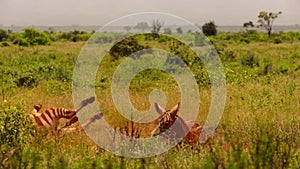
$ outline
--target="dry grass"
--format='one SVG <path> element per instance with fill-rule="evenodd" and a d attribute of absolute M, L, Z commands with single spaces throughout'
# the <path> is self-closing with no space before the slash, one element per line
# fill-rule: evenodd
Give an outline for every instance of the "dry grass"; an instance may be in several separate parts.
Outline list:
<path fill-rule="evenodd" d="M 228 168 L 232 167 L 238 168 L 243 165 L 248 169 L 257 164 L 263 168 L 263 162 L 255 158 L 265 158 L 264 153 L 274 152 L 271 150 L 262 151 L 267 147 L 261 147 L 261 152 L 254 151 L 260 141 L 261 146 L 271 145 L 278 149 L 273 156 L 266 156 L 274 161 L 274 165 L 280 164 L 281 155 L 276 153 L 288 152 L 287 147 L 291 146 L 291 158 L 290 165 L 299 166 L 299 135 L 298 129 L 300 120 L 300 70 L 293 70 L 286 74 L 272 73 L 267 76 L 258 76 L 239 84 L 231 83 L 227 84 L 227 100 L 224 112 L 219 128 L 211 141 L 205 145 L 197 145 L 191 148 L 187 144 L 170 150 L 166 156 L 172 168 L 196 168 L 200 166 L 206 168 L 223 167 Z M 30 155 L 39 154 L 40 160 L 44 164 L 48 158 L 53 158 L 52 163 L 59 165 L 61 161 L 64 166 L 78 168 L 90 166 L 119 168 L 124 167 L 140 168 L 144 165 L 148 168 L 158 168 L 154 158 L 139 160 L 121 158 L 103 150 L 94 143 L 85 133 L 68 133 L 58 138 L 49 135 L 47 140 L 37 135 L 29 146 L 33 146 Z M 41 82 L 34 88 L 16 88 L 9 92 L 7 100 L 13 104 L 23 102 L 24 110 L 29 113 L 34 105 L 39 102 L 45 107 L 64 107 L 73 108 L 72 94 L 70 89 L 58 94 L 47 91 L 46 82 Z M 289 56 L 294 52 L 300 52 L 298 47 L 300 43 L 296 42 L 292 44 L 288 43 L 279 44 L 257 43 L 251 43 L 247 45 L 235 45 L 229 46 L 225 49 L 237 52 L 237 63 L 243 52 L 252 51 L 262 62 L 265 57 L 272 61 L 274 65 L 281 64 L 300 65 L 299 58 L 288 60 Z M 164 89 L 167 100 L 167 108 L 170 108 L 180 100 L 180 92 L 177 86 L 170 78 L 169 84 L 159 80 L 157 85 L 145 80 L 140 86 L 135 82 L 131 84 L 130 99 L 133 105 L 139 110 L 146 110 L 150 109 L 149 94 L 155 87 Z M 75 61 L 84 43 L 57 42 L 50 46 L 43 46 L 23 48 L 18 47 L 6 48 L 0 48 L 1 56 L 17 58 L 27 55 L 39 56 L 51 53 L 60 56 L 72 57 Z M 108 79 L 107 86 L 96 88 L 96 96 L 100 109 L 108 121 L 113 125 L 122 123 L 126 125 L 117 111 L 111 97 L 110 79 Z M 200 88 L 201 107 L 198 113 L 197 121 L 203 124 L 209 111 L 211 95 L 209 88 Z M 107 69 L 97 75 L 107 75 L 105 71 L 111 70 Z M 40 163 L 37 168 L 44 168 Z M 44 165 L 49 167 L 50 163 Z"/>

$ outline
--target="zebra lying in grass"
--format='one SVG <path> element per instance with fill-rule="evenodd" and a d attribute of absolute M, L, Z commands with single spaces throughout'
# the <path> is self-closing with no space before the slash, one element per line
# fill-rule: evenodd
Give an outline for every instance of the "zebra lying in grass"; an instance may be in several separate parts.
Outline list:
<path fill-rule="evenodd" d="M 34 124 L 37 128 L 44 127 L 49 130 L 52 130 L 53 134 L 57 135 L 63 129 L 66 131 L 75 131 L 73 130 L 79 131 L 83 131 L 83 129 L 96 120 L 101 118 L 103 113 L 99 113 L 93 116 L 88 120 L 84 123 L 75 128 L 66 129 L 66 127 L 70 126 L 78 121 L 78 117 L 76 115 L 81 109 L 89 104 L 94 102 L 95 98 L 96 97 L 89 97 L 81 102 L 76 109 L 55 108 L 53 107 L 46 109 L 44 112 L 40 113 L 39 112 L 43 105 L 39 104 L 35 105 L 31 115 L 33 119 Z M 61 119 L 64 118 L 68 120 L 66 124 L 62 127 L 58 126 L 59 124 L 59 120 Z"/>
<path fill-rule="evenodd" d="M 200 135 L 200 134 L 204 134 L 205 137 L 207 137 L 206 133 L 202 133 L 203 129 L 203 127 L 198 123 L 194 121 L 185 121 L 179 116 L 177 114 L 179 110 L 180 103 L 176 104 L 172 109 L 168 110 L 163 109 L 161 106 L 156 103 L 154 105 L 156 110 L 160 115 L 158 119 L 156 119 L 156 125 L 155 129 L 151 132 L 151 135 L 154 136 L 162 133 L 165 132 L 172 127 L 172 130 L 169 130 L 166 134 L 173 137 L 173 139 L 182 140 L 183 138 L 186 142 L 191 144 L 198 143 Z"/>

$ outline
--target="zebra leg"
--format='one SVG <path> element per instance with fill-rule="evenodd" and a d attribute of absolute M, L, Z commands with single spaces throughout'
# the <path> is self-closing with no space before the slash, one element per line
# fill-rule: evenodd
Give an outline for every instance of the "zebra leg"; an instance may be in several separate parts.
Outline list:
<path fill-rule="evenodd" d="M 78 117 L 77 116 L 73 116 L 65 125 L 66 126 L 62 127 L 63 128 L 67 127 L 77 122 L 78 121 Z M 60 129 L 61 129 L 62 128 L 60 128 Z"/>
<path fill-rule="evenodd" d="M 87 127 L 89 125 L 97 120 L 102 118 L 103 114 L 101 113 L 97 113 L 99 114 L 96 114 L 89 119 L 84 123 L 83 123 L 79 126 L 83 129 Z"/>
<path fill-rule="evenodd" d="M 77 112 L 78 112 L 84 107 L 88 104 L 94 102 L 95 98 L 93 95 L 92 97 L 90 97 L 82 101 L 81 102 L 75 110 Z"/>

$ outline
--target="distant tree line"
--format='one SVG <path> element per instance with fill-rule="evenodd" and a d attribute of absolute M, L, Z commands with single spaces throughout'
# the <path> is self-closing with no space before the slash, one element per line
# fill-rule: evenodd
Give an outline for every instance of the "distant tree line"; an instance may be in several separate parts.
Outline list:
<path fill-rule="evenodd" d="M 0 46 L 7 46 L 14 45 L 25 46 L 46 45 L 50 45 L 54 41 L 69 41 L 73 42 L 82 41 L 87 41 L 94 32 L 88 33 L 84 31 L 74 30 L 67 32 L 60 32 L 56 33 L 55 29 L 53 27 L 49 27 L 49 29 L 45 31 L 39 31 L 35 29 L 31 28 L 27 28 L 21 33 L 14 32 L 10 30 L 6 30 L 0 29 Z M 281 11 L 276 13 L 272 12 L 261 11 L 258 15 L 258 24 L 256 27 L 262 27 L 267 31 L 267 35 L 270 40 L 272 36 L 275 43 L 282 43 L 286 39 L 298 39 L 285 34 L 284 38 L 277 35 L 271 36 L 272 35 L 273 27 L 274 20 L 278 18 L 282 13 Z M 173 34 L 171 27 L 164 27 L 164 21 L 157 20 L 153 20 L 151 24 L 149 24 L 146 22 L 139 22 L 134 26 L 124 26 L 123 28 L 128 34 L 133 29 L 137 29 L 145 32 L 146 30 L 151 32 L 154 38 L 158 38 L 160 32 L 167 34 Z M 209 37 L 218 35 L 217 27 L 214 21 L 209 21 L 201 26 L 202 34 L 196 32 L 194 33 L 190 30 L 186 32 L 194 35 L 194 44 L 190 45 L 201 46 L 205 45 L 205 36 Z M 264 39 L 264 36 L 258 34 L 258 32 L 254 29 L 247 29 L 250 28 L 255 28 L 253 21 L 249 21 L 242 24 L 245 29 L 246 27 L 246 33 L 241 36 L 240 40 L 241 42 L 248 43 L 253 40 L 255 41 Z M 115 35 L 106 34 L 97 38 L 94 43 L 112 43 Z M 174 30 L 178 34 L 184 33 L 182 27 L 178 27 Z M 235 36 L 241 35 L 240 33 L 236 33 Z M 240 39 L 233 36 L 231 36 L 235 39 Z"/>
<path fill-rule="evenodd" d="M 26 46 L 47 45 L 52 45 L 50 44 L 54 41 L 70 41 L 74 42 L 81 41 L 86 41 L 90 38 L 91 34 L 84 31 L 75 30 L 68 32 L 64 32 L 54 33 L 55 31 L 51 29 L 50 27 L 48 31 L 42 31 L 44 32 L 31 28 L 26 28 L 21 32 L 14 32 L 10 30 L 5 31 L 7 30 L 0 29 L 0 38 L 1 46 L 9 46 L 13 45 Z"/>

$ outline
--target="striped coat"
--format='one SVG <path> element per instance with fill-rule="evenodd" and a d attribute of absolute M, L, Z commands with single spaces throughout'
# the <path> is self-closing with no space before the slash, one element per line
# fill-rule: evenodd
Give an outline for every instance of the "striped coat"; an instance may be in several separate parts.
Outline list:
<path fill-rule="evenodd" d="M 32 115 L 35 126 L 39 128 L 40 127 L 44 127 L 49 130 L 52 129 L 53 133 L 56 134 L 62 129 L 58 126 L 59 120 L 62 118 L 68 119 L 68 122 L 62 128 L 65 128 L 78 121 L 78 117 L 76 115 L 82 108 L 86 106 L 90 103 L 94 102 L 95 98 L 93 96 L 82 101 L 79 106 L 75 109 L 55 108 L 49 108 L 44 111 L 45 112 L 39 113 L 39 112 L 43 105 L 39 104 L 35 105 L 31 115 Z"/>

